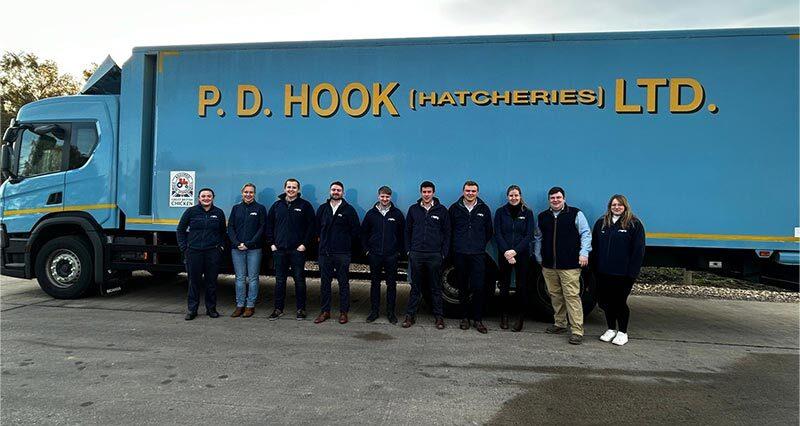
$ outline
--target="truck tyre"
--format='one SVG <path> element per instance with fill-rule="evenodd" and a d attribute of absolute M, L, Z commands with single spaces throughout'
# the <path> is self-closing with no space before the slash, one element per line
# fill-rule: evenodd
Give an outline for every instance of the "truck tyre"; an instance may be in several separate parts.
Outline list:
<path fill-rule="evenodd" d="M 456 280 L 456 275 L 454 266 L 450 264 L 443 270 L 442 287 L 443 308 L 445 317 L 461 319 L 462 311 L 460 304 L 458 286 Z M 497 267 L 490 258 L 486 256 L 485 261 L 484 304 L 484 313 L 489 312 L 497 287 L 498 272 Z"/>
<path fill-rule="evenodd" d="M 535 264 L 530 275 L 531 282 L 529 282 L 529 305 L 532 310 L 531 314 L 535 319 L 545 322 L 552 322 L 554 313 L 546 284 L 539 265 Z M 596 285 L 593 273 L 587 269 L 583 269 L 580 277 L 581 291 L 581 295 L 584 318 L 593 310 L 596 304 Z"/>
<path fill-rule="evenodd" d="M 94 286 L 93 273 L 93 260 L 87 243 L 81 238 L 77 236 L 64 236 L 49 241 L 42 246 L 37 255 L 35 265 L 35 269 L 37 280 L 41 288 L 52 297 L 59 299 L 72 299 L 82 297 L 88 290 Z"/>
<path fill-rule="evenodd" d="M 459 297 L 459 293 L 456 281 L 456 274 L 454 266 L 451 264 L 444 268 L 442 280 L 442 296 L 443 308 L 445 316 L 449 318 L 454 318 L 460 315 L 461 310 Z M 429 289 L 428 289 L 426 302 L 433 302 L 428 300 L 432 297 Z M 432 303 L 429 304 L 432 309 Z"/>

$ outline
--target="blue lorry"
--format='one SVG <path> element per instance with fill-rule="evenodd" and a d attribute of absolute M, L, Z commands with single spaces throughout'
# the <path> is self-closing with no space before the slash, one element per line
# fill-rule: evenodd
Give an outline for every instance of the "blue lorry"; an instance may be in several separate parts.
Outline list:
<path fill-rule="evenodd" d="M 390 185 L 402 210 L 417 200 L 422 179 L 436 182 L 438 196 L 446 205 L 456 200 L 466 179 L 478 181 L 482 198 L 494 209 L 504 204 L 507 185 L 520 184 L 525 201 L 538 212 L 546 208 L 546 191 L 554 185 L 565 187 L 568 203 L 582 208 L 591 223 L 601 215 L 611 194 L 625 193 L 648 230 L 646 264 L 704 270 L 755 279 L 770 276 L 796 281 L 800 236 L 798 200 L 798 28 L 780 28 L 436 38 L 153 47 L 136 48 L 121 69 L 108 58 L 77 95 L 47 99 L 25 105 L 4 135 L 0 216 L 3 275 L 37 279 L 45 292 L 57 298 L 74 298 L 96 290 L 106 295 L 120 289 L 114 278 L 134 269 L 173 275 L 184 268 L 173 236 L 179 217 L 204 185 L 215 188 L 217 205 L 227 212 L 239 200 L 242 183 L 252 181 L 258 186 L 257 199 L 268 206 L 277 198 L 287 177 L 299 178 L 303 196 L 318 205 L 326 200 L 330 181 L 345 182 L 345 196 L 362 217 L 375 201 L 378 186 Z M 544 308 L 547 296 L 540 279 L 535 279 L 537 306 Z M 447 280 L 445 300 L 457 304 L 454 286 Z"/>

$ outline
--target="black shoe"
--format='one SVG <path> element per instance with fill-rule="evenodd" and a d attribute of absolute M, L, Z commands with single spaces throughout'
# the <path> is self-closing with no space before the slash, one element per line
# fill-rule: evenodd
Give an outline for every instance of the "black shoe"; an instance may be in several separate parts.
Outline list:
<path fill-rule="evenodd" d="M 215 310 L 217 309 L 212 309 L 208 311 L 207 310 L 207 315 L 211 318 L 217 318 L 221 315 Z"/>
<path fill-rule="evenodd" d="M 195 312 L 187 312 L 184 318 L 186 321 L 190 321 L 196 318 L 197 317 L 197 313 Z"/>
<path fill-rule="evenodd" d="M 276 320 L 283 315 L 283 311 L 281 310 L 276 309 L 269 315 L 268 320 L 272 321 Z"/>
<path fill-rule="evenodd" d="M 469 319 L 465 319 L 462 319 L 460 323 L 460 329 L 463 330 L 468 330 L 470 327 L 470 323 Z"/>
<path fill-rule="evenodd" d="M 392 324 L 396 324 L 398 321 L 398 319 L 396 315 L 392 312 L 390 312 L 387 316 L 388 321 Z"/>
<path fill-rule="evenodd" d="M 372 310 L 366 319 L 367 324 L 368 323 L 371 323 L 375 321 L 378 317 L 379 316 L 377 312 L 373 311 Z"/>
<path fill-rule="evenodd" d="M 301 309 L 298 309 L 296 313 L 296 320 L 299 321 L 305 320 L 307 316 L 305 310 Z M 270 315 L 270 319 L 272 319 L 271 317 Z"/>
<path fill-rule="evenodd" d="M 582 344 L 583 339 L 583 335 L 571 334 L 568 341 L 569 343 L 574 345 L 578 345 Z"/>
<path fill-rule="evenodd" d="M 555 325 L 551 325 L 546 328 L 545 332 L 548 334 L 561 334 L 567 332 L 568 329 L 566 327 L 562 327 Z"/>
<path fill-rule="evenodd" d="M 488 333 L 488 330 L 482 322 L 483 321 L 475 321 L 475 327 L 479 333 L 484 334 Z"/>
<path fill-rule="evenodd" d="M 511 328 L 512 332 L 519 332 L 523 329 L 524 323 L 524 317 L 521 316 L 515 323 Z"/>

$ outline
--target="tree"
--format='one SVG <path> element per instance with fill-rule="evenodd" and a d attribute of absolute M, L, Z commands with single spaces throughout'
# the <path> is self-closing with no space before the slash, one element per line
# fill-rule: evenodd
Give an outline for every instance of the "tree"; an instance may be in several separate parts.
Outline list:
<path fill-rule="evenodd" d="M 5 130 L 9 125 L 11 119 L 16 117 L 18 111 L 25 104 L 41 99 L 58 96 L 77 94 L 80 89 L 80 83 L 72 75 L 59 73 L 57 64 L 51 60 L 42 60 L 32 53 L 20 52 L 5 52 L 0 60 L 0 129 Z"/>
<path fill-rule="evenodd" d="M 92 62 L 87 68 L 82 71 L 82 76 L 84 84 L 88 79 L 92 76 L 99 66 L 99 64 L 95 62 Z"/>

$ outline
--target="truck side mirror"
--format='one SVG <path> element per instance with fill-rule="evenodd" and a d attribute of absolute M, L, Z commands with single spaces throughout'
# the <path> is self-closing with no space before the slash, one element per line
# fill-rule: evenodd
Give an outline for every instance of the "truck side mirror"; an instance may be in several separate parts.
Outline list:
<path fill-rule="evenodd" d="M 15 179 L 17 178 L 11 170 L 11 163 L 12 153 L 10 144 L 7 143 L 2 145 L 2 152 L 0 155 L 0 172 L 2 175 L 2 180 L 5 180 L 9 178 Z"/>
<path fill-rule="evenodd" d="M 3 136 L 2 141 L 10 144 L 14 142 L 17 138 L 19 131 L 19 127 L 12 127 L 14 126 L 7 128 Z"/>
<path fill-rule="evenodd" d="M 12 143 L 16 140 L 19 132 L 19 128 L 16 124 L 16 119 L 12 118 L 10 122 L 9 126 L 4 133 L 2 140 L 3 142 Z"/>

